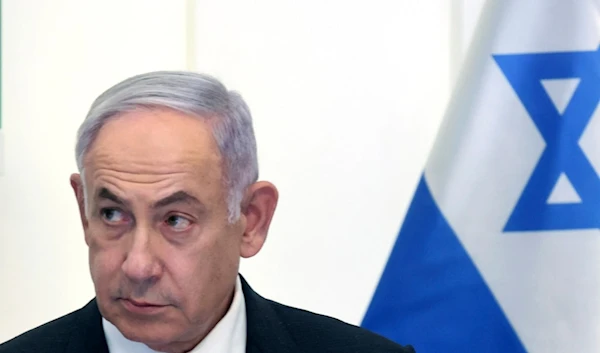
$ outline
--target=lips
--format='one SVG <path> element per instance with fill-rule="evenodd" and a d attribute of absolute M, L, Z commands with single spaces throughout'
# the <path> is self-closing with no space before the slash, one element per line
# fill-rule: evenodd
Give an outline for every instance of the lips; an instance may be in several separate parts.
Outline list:
<path fill-rule="evenodd" d="M 168 306 L 166 305 L 158 304 L 126 298 L 120 300 L 124 308 L 128 311 L 135 314 L 142 315 L 147 315 L 158 314 Z"/>
<path fill-rule="evenodd" d="M 140 307 L 161 307 L 165 305 L 156 304 L 142 301 L 138 301 L 133 299 L 123 299 L 125 300 L 132 304 L 132 305 Z"/>

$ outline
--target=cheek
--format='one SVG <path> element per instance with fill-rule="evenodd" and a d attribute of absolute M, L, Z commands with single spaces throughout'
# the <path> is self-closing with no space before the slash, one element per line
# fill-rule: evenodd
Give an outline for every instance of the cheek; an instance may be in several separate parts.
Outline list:
<path fill-rule="evenodd" d="M 102 237 L 90 230 L 88 237 L 89 264 L 91 276 L 99 296 L 103 295 L 108 289 L 110 280 L 118 278 L 118 271 L 120 270 L 123 258 L 122 252 L 115 242 L 114 244 L 104 241 Z"/>
<path fill-rule="evenodd" d="M 204 241 L 200 241 L 192 247 L 176 254 L 170 254 L 170 271 L 178 285 L 181 294 L 185 295 L 188 305 L 195 306 L 209 302 L 219 301 L 228 292 L 235 281 L 239 265 L 239 241 L 235 241 L 234 235 L 228 234 L 221 234 L 218 236 L 210 237 L 203 237 Z M 198 298 L 204 298 L 209 300 L 198 300 Z"/>

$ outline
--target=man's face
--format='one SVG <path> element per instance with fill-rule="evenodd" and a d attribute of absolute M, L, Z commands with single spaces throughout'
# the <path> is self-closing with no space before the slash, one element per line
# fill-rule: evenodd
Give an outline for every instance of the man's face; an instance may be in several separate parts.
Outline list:
<path fill-rule="evenodd" d="M 139 110 L 113 118 L 101 129 L 84 162 L 84 175 L 87 194 L 87 217 L 82 216 L 86 241 L 89 247 L 89 263 L 101 313 L 129 339 L 140 341 L 155 349 L 174 351 L 191 348 L 209 331 L 228 309 L 235 284 L 245 223 L 244 217 L 234 224 L 228 224 L 226 190 L 222 181 L 221 158 L 209 126 L 201 120 L 169 110 Z"/>

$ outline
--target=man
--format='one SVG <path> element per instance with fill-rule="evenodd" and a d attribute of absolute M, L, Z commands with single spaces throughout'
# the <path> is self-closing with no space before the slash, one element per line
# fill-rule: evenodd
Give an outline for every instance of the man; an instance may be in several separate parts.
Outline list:
<path fill-rule="evenodd" d="M 127 79 L 106 91 L 94 102 L 78 133 L 76 156 L 80 174 L 71 175 L 71 182 L 78 204 L 86 242 L 89 248 L 89 265 L 97 297 L 79 310 L 28 332 L 0 346 L 0 353 L 11 352 L 194 352 L 198 353 L 287 352 L 415 352 L 411 347 L 404 348 L 372 333 L 327 317 L 292 308 L 264 299 L 254 292 L 238 273 L 240 256 L 248 258 L 258 253 L 265 241 L 278 198 L 277 189 L 271 183 L 259 181 L 255 139 L 249 110 L 240 96 L 209 76 L 185 72 L 154 72 Z"/>

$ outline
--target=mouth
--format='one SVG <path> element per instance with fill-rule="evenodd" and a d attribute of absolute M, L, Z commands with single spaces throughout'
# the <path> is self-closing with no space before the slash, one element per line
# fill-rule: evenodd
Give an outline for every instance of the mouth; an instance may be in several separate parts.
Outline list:
<path fill-rule="evenodd" d="M 133 313 L 138 314 L 149 315 L 156 314 L 165 309 L 169 305 L 156 304 L 143 301 L 139 301 L 134 299 L 128 298 L 122 298 L 119 300 L 125 309 Z"/>

